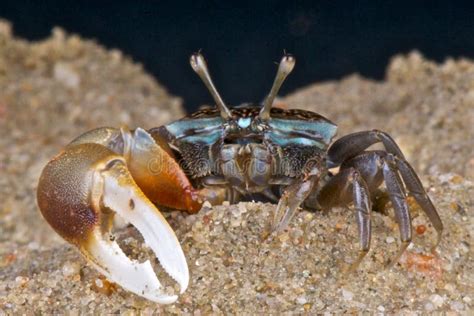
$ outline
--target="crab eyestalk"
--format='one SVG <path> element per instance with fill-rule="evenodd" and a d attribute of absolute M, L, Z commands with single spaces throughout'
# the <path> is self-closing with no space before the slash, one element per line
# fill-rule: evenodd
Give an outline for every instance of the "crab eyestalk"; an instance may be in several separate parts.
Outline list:
<path fill-rule="evenodd" d="M 217 108 L 220 110 L 221 116 L 224 120 L 227 120 L 233 115 L 222 99 L 220 95 L 214 85 L 207 67 L 204 57 L 200 53 L 196 53 L 191 56 L 190 61 L 191 66 L 196 73 L 197 73 L 208 89 L 214 99 L 216 103 Z"/>
<path fill-rule="evenodd" d="M 263 102 L 263 106 L 260 112 L 259 117 L 263 120 L 268 120 L 270 117 L 270 113 L 274 100 L 282 85 L 287 76 L 291 73 L 295 65 L 295 59 L 292 55 L 286 54 L 282 57 L 279 66 L 273 85 L 268 95 Z"/>

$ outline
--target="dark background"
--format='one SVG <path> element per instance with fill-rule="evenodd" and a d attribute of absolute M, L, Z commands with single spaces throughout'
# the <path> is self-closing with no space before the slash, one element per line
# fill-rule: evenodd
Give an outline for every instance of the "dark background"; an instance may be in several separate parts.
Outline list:
<path fill-rule="evenodd" d="M 241 1 L 232 3 L 228 1 L 191 2 L 141 1 L 18 1 L 2 0 L 0 4 L 0 17 L 12 20 L 16 35 L 32 40 L 44 38 L 49 35 L 53 26 L 60 26 L 70 32 L 94 39 L 110 48 L 118 48 L 142 64 L 173 94 L 183 97 L 188 110 L 196 109 L 200 104 L 212 102 L 205 88 L 189 66 L 188 61 L 190 53 L 201 49 L 207 60 L 216 85 L 227 103 L 236 104 L 247 101 L 260 101 L 270 88 L 276 69 L 276 64 L 285 49 L 297 57 L 297 65 L 294 72 L 282 89 L 282 95 L 316 81 L 335 79 L 356 72 L 373 79 L 382 79 L 388 62 L 393 55 L 417 49 L 430 59 L 441 61 L 450 56 L 474 57 L 474 2 L 396 1 Z"/>

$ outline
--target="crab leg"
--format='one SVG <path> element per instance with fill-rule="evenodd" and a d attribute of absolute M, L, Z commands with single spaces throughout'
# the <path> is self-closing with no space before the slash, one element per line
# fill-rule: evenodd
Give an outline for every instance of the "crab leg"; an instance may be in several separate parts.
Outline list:
<path fill-rule="evenodd" d="M 396 256 L 390 265 L 391 266 L 397 263 L 399 259 L 410 243 L 412 238 L 412 231 L 411 218 L 406 199 L 406 193 L 401 179 L 396 169 L 396 165 L 394 165 L 393 156 L 394 155 L 388 154 L 384 160 L 383 171 L 384 178 L 387 188 L 388 193 L 394 209 L 395 217 L 398 223 L 400 232 L 400 236 L 402 243 Z"/>
<path fill-rule="evenodd" d="M 111 219 L 115 213 L 137 228 L 144 238 L 145 243 L 152 249 L 165 271 L 179 284 L 182 292 L 187 288 L 189 277 L 188 267 L 180 245 L 173 231 L 163 217 L 138 186 L 129 171 L 124 157 L 100 144 L 82 143 L 70 145 L 60 154 L 48 163 L 41 176 L 38 188 L 38 203 L 44 217 L 61 236 L 78 247 L 85 257 L 105 276 L 128 290 L 153 301 L 166 304 L 174 302 L 178 296 L 165 293 L 148 260 L 140 263 L 127 257 L 115 241 L 110 238 L 112 223 Z"/>
<path fill-rule="evenodd" d="M 403 159 L 384 151 L 365 151 L 352 158 L 342 162 L 339 173 L 331 177 L 328 181 L 316 194 L 316 200 L 312 196 L 305 202 L 310 203 L 309 207 L 314 208 L 330 209 L 332 207 L 353 202 L 358 215 L 359 233 L 361 252 L 358 259 L 352 265 L 350 270 L 354 270 L 370 247 L 370 195 L 376 190 L 384 180 L 394 209 L 396 220 L 399 226 L 401 245 L 396 256 L 388 266 L 394 266 L 408 246 L 412 238 L 412 227 L 410 214 L 406 198 L 407 192 L 413 195 L 432 223 L 438 233 L 438 244 L 443 228 L 441 221 L 431 201 L 423 188 L 419 179 L 409 164 Z"/>
<path fill-rule="evenodd" d="M 277 206 L 272 224 L 271 230 L 276 233 L 283 231 L 288 225 L 298 208 L 306 199 L 313 189 L 316 183 L 319 181 L 320 173 L 317 167 L 315 167 L 306 175 L 302 178 L 298 179 L 287 187 L 281 197 Z"/>
<path fill-rule="evenodd" d="M 382 142 L 386 150 L 396 156 L 402 159 L 405 159 L 403 154 L 398 146 L 391 136 L 384 132 L 377 130 L 370 131 L 365 131 L 353 133 L 342 137 L 332 144 L 328 151 L 328 164 L 330 168 L 338 166 L 343 162 L 357 155 L 375 143 Z"/>
<path fill-rule="evenodd" d="M 405 195 L 405 189 L 409 194 L 413 196 L 433 225 L 437 232 L 438 236 L 433 249 L 437 247 L 440 242 L 443 230 L 443 224 L 433 204 L 424 189 L 420 180 L 411 166 L 405 159 L 403 154 L 397 144 L 387 133 L 377 130 L 359 132 L 347 135 L 336 141 L 328 150 L 328 167 L 341 166 L 343 169 L 349 165 L 357 165 L 357 169 L 365 171 L 364 178 L 367 180 L 367 176 L 372 177 L 369 172 L 373 169 L 377 178 L 379 172 L 375 172 L 380 169 L 382 164 L 391 166 L 384 166 L 384 179 L 396 181 Z M 369 147 L 377 142 L 382 142 L 387 152 L 379 151 L 364 151 Z M 373 181 L 367 181 L 371 190 L 380 184 L 374 177 Z M 397 195 L 399 193 L 394 181 L 392 188 Z M 399 210 L 403 208 L 398 197 Z M 364 167 L 364 165 L 372 165 L 372 167 Z M 405 231 L 405 238 L 409 234 Z M 377 161 L 375 165 L 373 160 L 373 159 Z M 377 163 L 378 167 L 374 168 Z M 365 163 L 361 161 L 365 159 Z M 400 174 L 403 180 L 400 179 Z"/>
<path fill-rule="evenodd" d="M 327 209 L 345 203 L 349 203 L 352 199 L 354 206 L 358 227 L 360 249 L 358 258 L 352 263 L 348 270 L 349 272 L 356 270 L 359 265 L 370 249 L 371 231 L 371 204 L 369 188 L 366 182 L 359 171 L 351 167 L 350 168 L 342 170 L 326 184 L 319 194 L 318 201 L 322 208 Z"/>
<path fill-rule="evenodd" d="M 431 222 L 436 230 L 438 234 L 437 240 L 433 247 L 433 249 L 437 247 L 441 240 L 442 233 L 443 229 L 443 225 L 441 220 L 432 202 L 427 194 L 424 189 L 422 184 L 420 180 L 413 169 L 407 161 L 394 157 L 395 162 L 396 160 L 397 167 L 402 177 L 405 184 L 407 190 L 409 194 L 413 196 L 422 209 L 428 217 Z"/>

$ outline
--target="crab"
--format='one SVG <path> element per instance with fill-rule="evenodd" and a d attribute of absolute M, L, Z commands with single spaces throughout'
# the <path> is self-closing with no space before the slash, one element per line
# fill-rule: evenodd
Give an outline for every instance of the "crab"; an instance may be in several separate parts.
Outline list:
<path fill-rule="evenodd" d="M 287 53 L 282 57 L 272 88 L 262 104 L 247 103 L 234 107 L 227 106 L 214 86 L 204 58 L 199 52 L 190 57 L 191 66 L 208 88 L 216 104 L 214 108 L 202 109 L 177 121 L 150 130 L 103 127 L 85 133 L 74 140 L 46 165 L 40 177 L 37 194 L 38 205 L 45 219 L 60 236 L 77 247 L 90 264 L 109 279 L 129 291 L 155 302 L 166 304 L 175 302 L 179 295 L 165 291 L 149 261 L 141 262 L 128 258 L 113 237 L 112 230 L 115 215 L 134 226 L 142 235 L 146 244 L 151 248 L 163 268 L 179 285 L 181 294 L 188 288 L 189 272 L 184 253 L 174 232 L 160 212 L 157 206 L 194 213 L 199 211 L 206 200 L 215 205 L 227 201 L 233 203 L 247 199 L 256 199 L 278 203 L 270 226 L 273 235 L 286 229 L 292 217 L 300 207 L 323 210 L 338 206 L 352 205 L 356 215 L 359 239 L 359 253 L 349 270 L 356 269 L 370 249 L 372 200 L 376 191 L 384 183 L 399 227 L 401 243 L 398 253 L 392 262 L 397 262 L 412 240 L 411 216 L 406 197 L 412 196 L 431 222 L 437 233 L 436 247 L 442 237 L 443 223 L 417 175 L 392 137 L 380 130 L 361 131 L 344 136 L 333 142 L 337 128 L 333 122 L 315 112 L 293 109 L 280 109 L 272 106 L 282 84 L 295 65 L 295 58 Z M 370 150 L 371 145 L 382 144 L 385 150 Z"/>

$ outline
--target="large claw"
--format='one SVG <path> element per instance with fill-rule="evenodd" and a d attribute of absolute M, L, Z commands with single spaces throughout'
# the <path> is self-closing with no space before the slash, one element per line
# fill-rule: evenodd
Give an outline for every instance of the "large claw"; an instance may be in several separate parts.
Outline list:
<path fill-rule="evenodd" d="M 135 183 L 127 168 L 124 158 L 105 147 L 97 144 L 82 144 L 69 147 L 46 166 L 41 176 L 38 188 L 38 203 L 44 217 L 60 235 L 78 247 L 86 258 L 106 277 L 129 291 L 153 301 L 164 304 L 174 303 L 178 296 L 167 294 L 155 274 L 148 260 L 142 263 L 128 258 L 114 240 L 110 238 L 113 215 L 117 214 L 136 228 L 142 235 L 146 244 L 152 249 L 165 271 L 179 284 L 181 293 L 186 290 L 189 280 L 188 267 L 181 247 L 173 231 L 156 207 L 152 204 Z"/>

